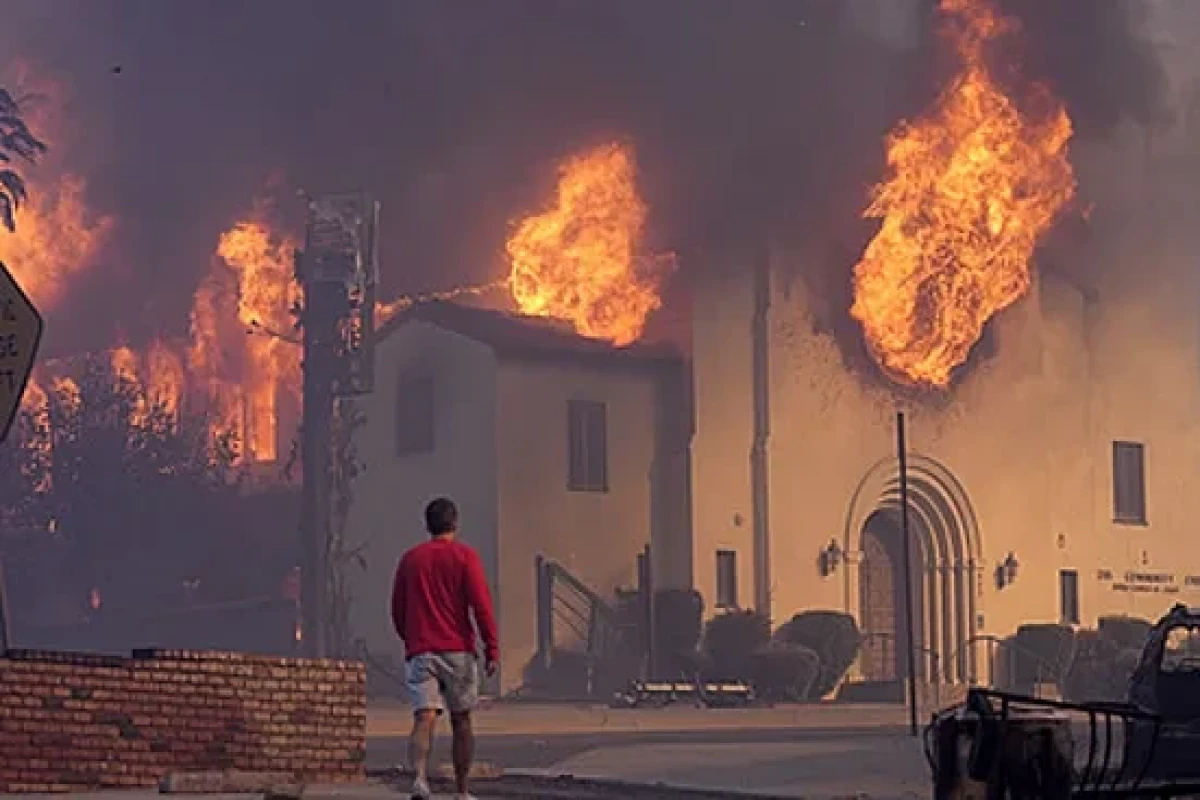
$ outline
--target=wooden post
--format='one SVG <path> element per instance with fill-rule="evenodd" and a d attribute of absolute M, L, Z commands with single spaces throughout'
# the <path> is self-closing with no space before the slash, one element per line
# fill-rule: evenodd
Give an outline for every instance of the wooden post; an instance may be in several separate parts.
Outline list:
<path fill-rule="evenodd" d="M 0 559 L 0 657 L 12 647 L 11 634 L 5 578 L 3 561 Z"/>

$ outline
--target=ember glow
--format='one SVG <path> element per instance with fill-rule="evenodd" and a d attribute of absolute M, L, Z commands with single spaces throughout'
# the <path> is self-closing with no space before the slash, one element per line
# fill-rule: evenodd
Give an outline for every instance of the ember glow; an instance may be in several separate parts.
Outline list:
<path fill-rule="evenodd" d="M 963 66 L 926 115 L 895 130 L 887 142 L 888 178 L 876 188 L 864 216 L 883 221 L 854 271 L 854 302 L 851 313 L 861 323 L 867 345 L 885 372 L 897 381 L 927 388 L 947 388 L 955 368 L 964 363 L 990 318 L 1022 297 L 1031 285 L 1032 256 L 1039 241 L 1074 195 L 1076 183 L 1067 152 L 1073 129 L 1063 105 L 1040 87 L 1030 88 L 1038 112 L 1023 112 L 998 84 L 985 63 L 984 51 L 998 37 L 1016 32 L 1016 22 L 999 17 L 987 0 L 940 0 L 940 11 Z"/>
<path fill-rule="evenodd" d="M 16 231 L 0 236 L 0 261 L 6 264 L 43 314 L 52 312 L 62 298 L 66 283 L 92 266 L 96 254 L 112 229 L 113 219 L 89 213 L 84 201 L 85 181 L 69 174 L 31 192 L 30 197 L 16 212 Z"/>
<path fill-rule="evenodd" d="M 647 260 L 639 258 L 639 248 L 648 210 L 638 191 L 634 155 L 628 145 L 608 144 L 570 158 L 561 166 L 555 199 L 551 209 L 520 222 L 505 247 L 510 260 L 509 288 L 520 313 L 569 321 L 580 335 L 609 341 L 621 347 L 640 338 L 649 314 L 661 305 L 659 290 L 661 270 L 646 268 Z"/>

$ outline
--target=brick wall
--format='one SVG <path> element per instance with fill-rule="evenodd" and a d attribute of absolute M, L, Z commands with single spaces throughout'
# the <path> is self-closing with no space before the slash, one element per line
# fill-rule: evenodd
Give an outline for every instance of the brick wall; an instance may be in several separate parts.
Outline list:
<path fill-rule="evenodd" d="M 135 651 L 131 658 L 34 651 L 10 651 L 0 658 L 0 793 L 62 791 L 84 788 L 154 786 L 165 773 L 181 770 L 231 769 L 293 773 L 300 780 L 328 783 L 363 779 L 366 729 L 365 672 L 362 663 L 272 658 L 231 653 L 169 650 Z"/>

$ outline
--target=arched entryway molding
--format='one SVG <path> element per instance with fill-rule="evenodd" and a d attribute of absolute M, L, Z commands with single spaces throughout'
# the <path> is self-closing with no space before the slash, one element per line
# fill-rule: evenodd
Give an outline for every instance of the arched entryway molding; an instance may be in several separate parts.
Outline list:
<path fill-rule="evenodd" d="M 938 461 L 919 454 L 909 454 L 907 468 L 911 546 L 918 653 L 918 674 L 941 681 L 956 682 L 974 680 L 978 673 L 976 655 L 971 644 L 977 636 L 981 604 L 982 543 L 978 523 L 966 491 L 952 472 Z M 883 459 L 869 469 L 855 491 L 848 509 L 843 545 L 846 556 L 844 608 L 863 626 L 862 589 L 864 540 L 870 523 L 883 516 L 898 521 L 900 514 L 899 462 L 895 457 Z M 902 580 L 902 573 L 897 572 L 894 580 Z"/>

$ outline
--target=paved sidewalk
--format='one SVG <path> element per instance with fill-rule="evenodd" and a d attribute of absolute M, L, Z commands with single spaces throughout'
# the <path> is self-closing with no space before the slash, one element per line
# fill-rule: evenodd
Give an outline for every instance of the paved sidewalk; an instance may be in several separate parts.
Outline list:
<path fill-rule="evenodd" d="M 905 708 L 899 705 L 835 704 L 808 704 L 755 708 L 709 709 L 681 705 L 655 709 L 615 709 L 596 705 L 542 704 L 507 702 L 494 702 L 481 706 L 475 715 L 474 726 L 478 735 L 499 734 L 525 735 L 540 734 L 620 733 L 662 731 L 765 729 L 861 729 L 893 727 L 906 724 Z M 411 709 L 401 703 L 372 703 L 368 710 L 368 737 L 405 736 L 411 727 Z"/>

